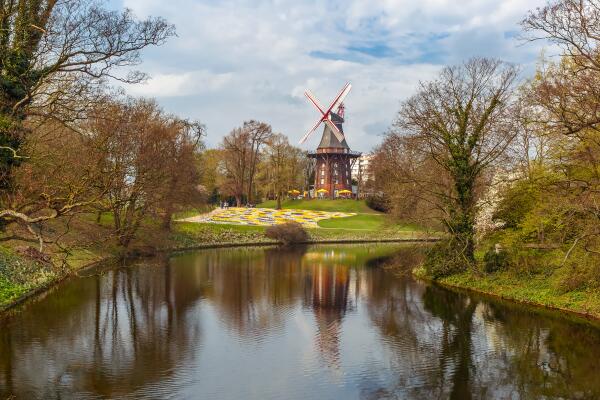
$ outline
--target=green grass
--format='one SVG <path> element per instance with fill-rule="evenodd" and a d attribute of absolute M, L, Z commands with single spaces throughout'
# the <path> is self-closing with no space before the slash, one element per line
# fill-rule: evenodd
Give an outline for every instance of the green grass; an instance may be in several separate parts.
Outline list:
<path fill-rule="evenodd" d="M 386 222 L 385 216 L 381 215 L 359 214 L 354 216 L 341 218 L 335 218 L 319 221 L 318 225 L 323 228 L 349 229 L 368 230 L 372 230 L 381 229 Z"/>
<path fill-rule="evenodd" d="M 9 281 L 0 276 L 0 310 L 3 305 L 8 304 L 16 299 L 28 291 L 28 287 L 26 285 L 18 284 Z"/>
<path fill-rule="evenodd" d="M 32 289 L 43 285 L 57 278 L 58 274 L 50 266 L 44 265 L 40 265 L 19 255 L 12 249 L 0 245 L 0 309 Z"/>
<path fill-rule="evenodd" d="M 421 231 L 423 229 L 413 224 L 396 223 L 392 222 L 385 214 L 360 214 L 349 217 L 328 219 L 319 221 L 318 224 L 320 228 L 335 229 L 360 230 L 369 230 L 373 231 L 377 230 L 398 231 Z"/>
<path fill-rule="evenodd" d="M 282 203 L 282 208 L 317 211 L 342 212 L 355 213 L 359 215 L 349 217 L 326 219 L 318 222 L 319 228 L 312 228 L 308 229 L 311 239 L 316 241 L 323 240 L 374 240 L 420 238 L 428 236 L 420 226 L 409 224 L 392 222 L 386 214 L 377 212 L 369 208 L 363 200 L 359 201 L 346 199 L 334 200 L 316 200 L 287 200 Z M 211 234 L 222 238 L 237 237 L 243 241 L 249 241 L 248 236 L 256 239 L 258 234 L 264 234 L 265 227 L 230 224 L 188 223 L 178 223 L 177 232 L 182 235 L 177 237 L 178 241 L 187 236 L 185 242 L 189 243 L 191 238 L 198 238 L 207 239 Z M 275 208 L 277 201 L 267 201 L 256 205 L 261 208 Z"/>
<path fill-rule="evenodd" d="M 200 214 L 203 214 L 209 212 L 214 208 L 208 204 L 201 207 L 198 207 L 183 211 L 178 212 L 173 215 L 173 219 L 177 220 L 178 219 L 183 219 L 196 216 Z"/>
<path fill-rule="evenodd" d="M 174 222 L 172 226 L 173 230 L 170 236 L 168 248 L 179 248 L 192 247 L 200 245 L 206 245 L 230 243 L 244 244 L 245 243 L 268 243 L 271 241 L 264 236 L 265 227 L 230 224 L 218 224 L 185 222 Z"/>
<path fill-rule="evenodd" d="M 310 200 L 287 200 L 282 203 L 282 208 L 287 209 L 355 213 L 359 215 L 349 217 L 328 219 L 319 221 L 318 226 L 332 231 L 327 234 L 317 234 L 317 230 L 310 230 L 319 236 L 339 237 L 342 238 L 350 233 L 349 231 L 369 231 L 375 234 L 377 230 L 386 232 L 377 232 L 376 237 L 381 237 L 393 235 L 398 232 L 421 231 L 422 229 L 415 225 L 393 223 L 389 219 L 387 215 L 373 210 L 367 206 L 364 200 L 358 200 L 342 199 L 334 200 L 324 199 L 320 200 L 316 199 Z M 256 206 L 263 208 L 275 208 L 277 201 L 266 201 Z"/>
<path fill-rule="evenodd" d="M 173 232 L 170 237 L 172 247 L 178 248 L 191 247 L 202 245 L 230 243 L 272 243 L 264 234 L 266 227 L 231 224 L 220 224 L 185 222 L 175 222 L 173 226 Z M 378 226 L 374 229 L 353 229 L 335 228 L 331 229 L 313 228 L 307 229 L 311 241 L 346 240 L 379 240 L 402 239 L 418 239 L 430 236 L 426 232 L 422 232 L 407 225 L 391 225 L 384 222 L 384 216 L 377 216 L 376 220 L 372 222 L 366 222 L 361 226 Z"/>
<path fill-rule="evenodd" d="M 501 297 L 507 299 L 580 313 L 587 314 L 600 319 L 600 291 L 591 289 L 582 289 L 566 292 L 558 290 L 551 280 L 543 274 L 531 276 L 517 276 L 513 272 L 505 271 L 487 275 L 475 275 L 472 271 L 447 277 L 439 280 L 441 284 L 468 289 Z"/>
<path fill-rule="evenodd" d="M 265 226 L 246 225 L 234 224 L 226 224 L 204 223 L 186 222 L 176 223 L 175 227 L 178 226 L 178 231 L 197 232 L 202 232 L 207 231 L 216 233 L 233 231 L 240 232 L 264 232 L 266 228 Z"/>
<path fill-rule="evenodd" d="M 333 211 L 355 213 L 365 213 L 380 214 L 380 213 L 368 207 L 363 200 L 340 199 L 336 200 L 322 199 L 313 199 L 311 200 L 287 200 L 282 202 L 282 208 L 287 209 L 294 209 L 320 211 Z M 276 208 L 276 200 L 271 200 L 258 204 L 257 207 L 264 208 Z"/>

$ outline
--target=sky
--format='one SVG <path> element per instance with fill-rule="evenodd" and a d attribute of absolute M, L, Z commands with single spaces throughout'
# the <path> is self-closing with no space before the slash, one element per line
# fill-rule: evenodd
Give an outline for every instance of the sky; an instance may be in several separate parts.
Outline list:
<path fill-rule="evenodd" d="M 161 16 L 176 26 L 177 35 L 162 46 L 144 50 L 139 68 L 151 77 L 146 83 L 126 87 L 127 92 L 133 96 L 155 97 L 168 112 L 203 122 L 207 129 L 206 143 L 210 147 L 217 146 L 227 133 L 247 120 L 254 119 L 270 123 L 275 131 L 284 133 L 295 145 L 321 116 L 302 94 L 308 88 L 324 103 L 329 103 L 346 81 L 354 85 L 346 100 L 346 121 L 344 128 L 349 145 L 354 150 L 368 152 L 378 144 L 395 117 L 402 100 L 414 94 L 419 81 L 432 79 L 444 65 L 456 64 L 473 56 L 495 57 L 521 66 L 523 79 L 533 72 L 542 50 L 543 43 L 525 43 L 517 38 L 520 33 L 519 22 L 528 11 L 544 5 L 543 0 L 383 0 L 379 1 L 353 0 L 315 1 L 281 0 L 110 0 L 112 7 L 129 7 L 138 17 Z M 301 148 L 310 149 L 317 147 L 322 131 L 321 127 Z"/>

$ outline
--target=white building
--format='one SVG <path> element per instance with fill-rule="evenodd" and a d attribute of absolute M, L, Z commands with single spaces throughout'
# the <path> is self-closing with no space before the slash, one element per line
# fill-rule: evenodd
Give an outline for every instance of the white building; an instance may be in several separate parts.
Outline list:
<path fill-rule="evenodd" d="M 365 182 L 371 178 L 369 168 L 370 163 L 373 157 L 373 154 L 364 154 L 359 158 L 358 158 L 352 167 L 351 174 L 352 179 L 361 182 Z"/>

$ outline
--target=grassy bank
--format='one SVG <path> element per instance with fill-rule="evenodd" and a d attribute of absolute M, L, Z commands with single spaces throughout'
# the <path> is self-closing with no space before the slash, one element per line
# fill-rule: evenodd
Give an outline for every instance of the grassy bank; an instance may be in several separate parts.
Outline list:
<path fill-rule="evenodd" d="M 61 246 L 47 245 L 43 251 L 50 258 L 50 262 L 41 262 L 16 249 L 26 249 L 35 244 L 17 240 L 5 242 L 0 249 L 0 310 L 26 294 L 52 284 L 85 266 L 99 261 L 120 256 L 123 250 L 116 246 L 112 235 L 113 223 L 111 215 L 107 213 L 98 218 L 93 214 L 82 214 L 65 226 L 59 221 L 52 221 L 48 228 L 58 232 L 65 232 L 61 239 Z M 287 201 L 283 207 L 318 210 L 354 212 L 357 216 L 320 221 L 319 228 L 308 229 L 310 242 L 420 240 L 435 236 L 414 226 L 389 221 L 386 216 L 369 209 L 364 202 L 352 200 L 314 200 L 310 201 Z M 274 244 L 265 235 L 266 227 L 262 226 L 184 222 L 173 222 L 170 232 L 162 230 L 158 222 L 148 219 L 142 226 L 129 250 L 134 254 L 151 254 L 155 251 L 165 251 L 208 246 L 258 244 Z M 204 209 L 178 214 L 175 219 L 208 211 Z"/>
<path fill-rule="evenodd" d="M 453 275 L 439 279 L 437 283 L 446 286 L 469 290 L 520 303 L 561 310 L 600 320 L 600 291 L 587 288 L 568 291 L 561 290 L 552 279 L 543 274 L 520 276 L 511 271 L 505 271 L 488 274 L 477 272 L 469 271 L 459 274 Z M 417 277 L 427 279 L 425 272 L 421 267 L 413 272 Z"/>
<path fill-rule="evenodd" d="M 469 272 L 444 278 L 438 281 L 442 284 L 476 291 L 519 302 L 531 304 L 568 311 L 600 319 L 600 293 L 594 290 L 584 289 L 563 292 L 553 286 L 551 282 L 545 276 L 521 277 L 517 277 L 508 271 L 484 276 L 477 276 Z"/>
<path fill-rule="evenodd" d="M 238 243 L 273 243 L 263 235 L 267 227 L 227 224 L 216 224 L 185 222 L 179 222 L 174 224 L 169 243 L 170 248 L 190 247 L 201 244 Z M 349 229 L 339 228 L 325 229 L 319 228 L 307 229 L 311 241 L 317 242 L 321 241 L 368 240 L 396 240 L 422 239 L 435 236 L 422 231 L 416 231 L 402 225 L 377 225 L 377 229 Z"/>

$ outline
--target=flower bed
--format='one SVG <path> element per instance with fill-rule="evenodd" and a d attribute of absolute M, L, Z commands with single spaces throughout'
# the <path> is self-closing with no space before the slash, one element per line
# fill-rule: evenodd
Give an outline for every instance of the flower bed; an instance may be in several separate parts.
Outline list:
<path fill-rule="evenodd" d="M 201 216 L 184 219 L 185 222 L 197 222 L 264 226 L 269 226 L 292 221 L 299 223 L 305 227 L 310 228 L 316 228 L 318 221 L 326 219 L 348 217 L 356 215 L 355 213 L 334 212 L 290 209 L 279 210 L 264 208 L 235 208 L 218 209 L 208 214 Z"/>

